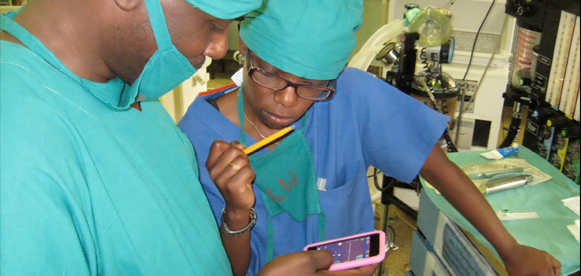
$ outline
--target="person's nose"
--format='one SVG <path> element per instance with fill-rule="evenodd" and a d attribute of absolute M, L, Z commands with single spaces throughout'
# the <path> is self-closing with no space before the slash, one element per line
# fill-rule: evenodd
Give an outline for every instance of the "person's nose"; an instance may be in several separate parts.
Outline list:
<path fill-rule="evenodd" d="M 220 34 L 215 34 L 215 35 L 210 43 L 204 52 L 204 55 L 209 57 L 213 59 L 219 59 L 223 58 L 226 54 L 228 49 L 228 34 L 229 33 L 225 32 Z"/>
<path fill-rule="evenodd" d="M 296 88 L 291 86 L 287 86 L 286 88 L 276 91 L 275 92 L 275 101 L 279 103 L 285 107 L 291 107 L 297 105 L 298 101 L 298 97 L 299 97 L 296 92 Z"/>

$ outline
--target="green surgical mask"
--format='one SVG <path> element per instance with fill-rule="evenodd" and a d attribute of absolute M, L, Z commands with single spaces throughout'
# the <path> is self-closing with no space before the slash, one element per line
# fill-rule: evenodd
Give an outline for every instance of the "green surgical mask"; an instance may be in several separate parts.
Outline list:
<path fill-rule="evenodd" d="M 158 49 L 152 56 L 135 82 L 129 88 L 129 93 L 130 97 L 125 98 L 131 100 L 135 99 L 141 101 L 159 98 L 193 75 L 197 70 L 188 60 L 172 43 L 163 12 L 160 1 L 156 0 L 145 0 L 146 5 L 157 44 Z M 125 102 L 120 105 L 125 106 Z"/>

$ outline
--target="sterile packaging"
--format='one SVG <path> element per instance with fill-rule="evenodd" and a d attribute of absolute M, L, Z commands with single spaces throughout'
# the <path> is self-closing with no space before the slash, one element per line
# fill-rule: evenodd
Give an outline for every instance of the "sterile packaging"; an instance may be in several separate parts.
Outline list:
<path fill-rule="evenodd" d="M 524 159 L 520 158 L 507 158 L 505 159 L 493 160 L 460 167 L 471 179 L 474 184 L 482 191 L 489 182 L 491 186 L 494 182 L 519 176 L 527 177 L 526 184 L 520 186 L 531 186 L 551 179 L 551 176 L 541 171 L 537 168 L 533 166 Z M 427 187 L 435 189 L 433 186 L 426 182 Z M 502 185 L 506 187 L 512 185 Z M 517 188 L 513 184 L 512 187 Z"/>
<path fill-rule="evenodd" d="M 574 214 L 580 215 L 580 197 L 578 196 L 574 197 L 573 197 L 565 199 L 562 200 L 563 204 L 574 212 L 576 213 Z"/>
<path fill-rule="evenodd" d="M 515 220 L 530 219 L 534 219 L 539 218 L 538 214 L 535 212 L 509 212 L 511 211 L 504 209 L 506 210 L 499 210 L 496 212 L 499 219 L 503 221 L 506 220 Z"/>
<path fill-rule="evenodd" d="M 571 225 L 566 226 L 573 235 L 578 242 L 579 243 L 581 243 L 580 240 L 580 220 L 575 220 L 575 223 Z"/>
<path fill-rule="evenodd" d="M 512 153 L 517 153 L 518 151 L 518 146 L 514 146 L 494 150 L 489 152 L 482 153 L 481 156 L 482 156 L 488 159 L 493 159 L 495 160 L 500 159 Z"/>
<path fill-rule="evenodd" d="M 524 159 L 520 158 L 509 158 L 503 159 L 489 161 L 460 167 L 472 180 L 475 185 L 480 188 L 508 178 L 513 178 L 519 176 L 527 177 L 526 186 L 531 186 L 551 179 L 551 176 L 541 171 L 537 168 L 533 166 Z M 518 185 L 511 185 L 516 188 Z M 480 175 L 484 175 L 484 177 L 479 177 Z"/>

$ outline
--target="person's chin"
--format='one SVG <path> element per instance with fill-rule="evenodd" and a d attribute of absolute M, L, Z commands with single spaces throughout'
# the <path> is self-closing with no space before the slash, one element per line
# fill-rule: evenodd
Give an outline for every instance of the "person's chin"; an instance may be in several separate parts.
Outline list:
<path fill-rule="evenodd" d="M 296 121 L 294 118 L 282 117 L 266 112 L 265 113 L 268 123 L 268 127 L 274 129 L 281 129 L 286 127 L 290 125 Z"/>
<path fill-rule="evenodd" d="M 194 63 L 192 63 L 192 65 L 196 70 L 200 70 L 203 66 L 205 62 L 205 60 L 202 60 L 202 61 Z"/>

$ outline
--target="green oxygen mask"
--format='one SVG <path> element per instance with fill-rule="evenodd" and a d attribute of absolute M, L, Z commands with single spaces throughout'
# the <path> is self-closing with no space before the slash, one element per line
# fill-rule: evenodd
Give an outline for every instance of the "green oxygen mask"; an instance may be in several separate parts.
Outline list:
<path fill-rule="evenodd" d="M 409 31 L 419 33 L 420 37 L 418 41 L 418 44 L 423 47 L 431 47 L 440 46 L 449 41 L 452 35 L 452 26 L 448 15 L 450 14 L 448 10 L 444 9 L 429 8 L 425 8 L 415 15 L 409 24 Z"/>

